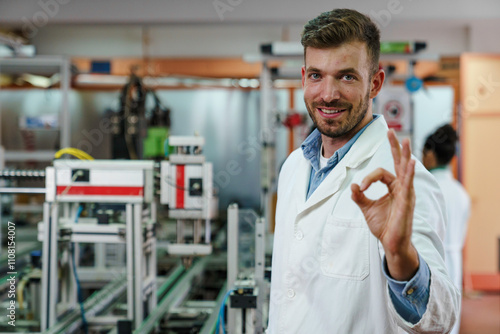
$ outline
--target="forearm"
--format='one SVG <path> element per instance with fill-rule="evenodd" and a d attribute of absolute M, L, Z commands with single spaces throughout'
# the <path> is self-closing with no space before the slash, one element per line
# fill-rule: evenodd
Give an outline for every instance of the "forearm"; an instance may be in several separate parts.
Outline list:
<path fill-rule="evenodd" d="M 387 268 L 390 276 L 394 279 L 398 281 L 407 281 L 411 279 L 416 273 L 419 267 L 419 258 L 418 253 L 411 242 L 406 246 L 400 247 L 396 250 L 392 249 L 392 250 L 384 246 L 385 256 L 386 256 Z"/>

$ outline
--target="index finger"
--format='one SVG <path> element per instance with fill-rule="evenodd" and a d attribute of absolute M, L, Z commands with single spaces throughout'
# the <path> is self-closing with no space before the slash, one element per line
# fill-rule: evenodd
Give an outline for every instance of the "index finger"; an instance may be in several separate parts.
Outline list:
<path fill-rule="evenodd" d="M 388 137 L 391 147 L 391 151 L 393 158 L 395 171 L 398 176 L 400 175 L 400 166 L 402 154 L 401 151 L 401 147 L 394 131 L 394 130 L 390 129 L 388 132 Z"/>
<path fill-rule="evenodd" d="M 375 182 L 380 181 L 385 184 L 389 189 L 391 192 L 394 188 L 394 186 L 393 182 L 396 178 L 395 176 L 388 171 L 382 168 L 377 168 L 377 169 L 366 176 L 365 177 L 362 181 L 359 190 L 362 192 L 369 188 L 370 185 Z"/>

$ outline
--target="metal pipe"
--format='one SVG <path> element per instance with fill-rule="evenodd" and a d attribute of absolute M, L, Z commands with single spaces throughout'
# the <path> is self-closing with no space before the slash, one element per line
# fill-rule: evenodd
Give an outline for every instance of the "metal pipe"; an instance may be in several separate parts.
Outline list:
<path fill-rule="evenodd" d="M 142 203 L 133 205 L 133 222 L 132 226 L 133 230 L 133 234 L 132 238 L 133 244 L 133 253 L 134 258 L 133 263 L 133 274 L 134 290 L 133 301 L 128 300 L 127 302 L 129 306 L 133 307 L 134 311 L 134 327 L 136 327 L 138 323 L 144 320 L 143 300 L 142 298 L 144 286 L 143 285 L 143 265 L 146 265 L 143 261 L 143 250 L 142 246 L 143 242 L 142 233 Z"/>
<path fill-rule="evenodd" d="M 1 188 L 0 189 L 0 193 L 4 193 L 4 194 L 8 193 L 13 194 L 21 194 L 19 193 L 28 194 L 45 194 L 46 192 L 46 188 L 39 188 L 41 187 L 33 188 L 27 188 L 3 187 Z"/>
<path fill-rule="evenodd" d="M 193 221 L 193 242 L 196 244 L 200 243 L 201 241 L 202 220 L 198 219 Z"/>
<path fill-rule="evenodd" d="M 126 245 L 126 253 L 127 259 L 126 263 L 127 275 L 127 316 L 129 320 L 134 318 L 132 299 L 133 301 L 134 289 L 133 279 L 134 277 L 133 267 L 133 208 L 132 204 L 128 203 L 126 205 L 126 236 L 127 240 Z"/>
<path fill-rule="evenodd" d="M 238 275 L 238 258 L 239 256 L 238 251 L 239 247 L 238 243 L 239 239 L 239 209 L 237 204 L 230 204 L 227 213 L 228 218 L 227 221 L 227 279 L 228 289 L 233 289 Z M 227 315 L 228 333 L 235 333 L 236 329 L 236 323 L 237 313 L 236 309 L 228 308 L 227 311 Z"/>
<path fill-rule="evenodd" d="M 184 243 L 184 220 L 182 220 L 178 219 L 177 222 L 177 232 L 176 230 L 177 238 L 177 243 Z"/>
<path fill-rule="evenodd" d="M 265 223 L 264 218 L 258 218 L 255 225 L 255 279 L 257 287 L 258 287 L 257 304 L 254 320 L 255 320 L 255 334 L 262 334 L 263 330 L 263 305 L 266 292 L 265 285 L 264 277 L 265 267 Z"/>

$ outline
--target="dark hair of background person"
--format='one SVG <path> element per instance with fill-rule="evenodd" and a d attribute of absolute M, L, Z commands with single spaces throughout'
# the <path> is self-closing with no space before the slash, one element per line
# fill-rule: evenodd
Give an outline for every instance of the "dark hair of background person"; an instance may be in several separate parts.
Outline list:
<path fill-rule="evenodd" d="M 308 47 L 323 49 L 334 47 L 338 47 L 345 43 L 357 41 L 366 43 L 367 49 L 367 53 L 371 60 L 371 75 L 373 75 L 379 70 L 380 45 L 380 31 L 373 21 L 368 16 L 351 9 L 336 9 L 331 11 L 322 13 L 317 17 L 309 21 L 304 27 L 301 38 L 301 42 L 304 48 L 304 58 Z"/>
<path fill-rule="evenodd" d="M 437 129 L 434 133 L 427 137 L 424 146 L 424 151 L 433 151 L 435 154 L 437 162 L 439 166 L 443 166 L 448 165 L 454 156 L 456 151 L 456 144 L 458 137 L 456 132 L 451 125 L 447 124 Z"/>

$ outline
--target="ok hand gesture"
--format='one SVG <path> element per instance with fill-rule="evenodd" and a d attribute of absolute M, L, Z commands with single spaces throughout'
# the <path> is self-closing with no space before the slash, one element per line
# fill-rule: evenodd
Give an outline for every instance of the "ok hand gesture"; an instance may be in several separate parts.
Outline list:
<path fill-rule="evenodd" d="M 418 269 L 419 264 L 417 252 L 411 242 L 413 216 L 415 204 L 415 193 L 413 185 L 413 181 L 415 170 L 415 161 L 411 159 L 411 153 L 410 144 L 408 139 L 403 140 L 401 147 L 394 131 L 390 130 L 388 136 L 391 146 L 392 155 L 394 160 L 395 175 L 380 167 L 365 177 L 360 185 L 351 184 L 352 198 L 360 208 L 373 235 L 378 238 L 383 246 L 390 275 L 395 279 L 402 281 L 411 279 Z M 371 184 L 378 181 L 383 182 L 388 188 L 388 194 L 376 200 L 372 200 L 366 197 L 363 192 L 369 188 Z"/>

